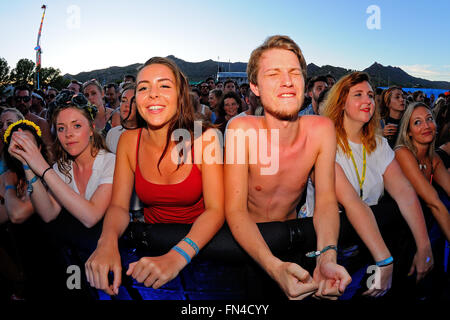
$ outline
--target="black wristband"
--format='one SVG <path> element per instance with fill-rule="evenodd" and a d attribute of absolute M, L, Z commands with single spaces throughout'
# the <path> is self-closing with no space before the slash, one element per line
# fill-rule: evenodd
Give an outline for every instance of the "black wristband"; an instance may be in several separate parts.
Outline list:
<path fill-rule="evenodd" d="M 44 180 L 45 174 L 46 174 L 48 170 L 52 169 L 51 165 L 50 167 L 49 167 L 46 169 L 44 171 L 41 177 L 41 180 L 44 181 L 46 180 Z"/>

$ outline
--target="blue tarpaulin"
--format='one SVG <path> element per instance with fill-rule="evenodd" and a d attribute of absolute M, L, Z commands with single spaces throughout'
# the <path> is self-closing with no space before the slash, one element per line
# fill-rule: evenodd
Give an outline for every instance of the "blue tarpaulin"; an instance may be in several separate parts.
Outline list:
<path fill-rule="evenodd" d="M 403 88 L 402 87 L 403 91 L 412 93 L 416 91 L 422 91 L 429 99 L 430 97 L 430 95 L 433 94 L 436 100 L 439 94 L 443 94 L 450 90 L 440 89 L 422 88 Z M 387 87 L 379 87 L 383 90 L 389 88 Z"/>

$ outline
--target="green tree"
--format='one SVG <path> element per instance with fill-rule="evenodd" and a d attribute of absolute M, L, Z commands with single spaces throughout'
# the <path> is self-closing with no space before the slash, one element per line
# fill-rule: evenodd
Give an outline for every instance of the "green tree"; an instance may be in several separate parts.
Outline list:
<path fill-rule="evenodd" d="M 15 84 L 13 85 L 28 84 L 34 84 L 35 68 L 35 63 L 32 61 L 28 59 L 24 58 L 25 59 L 20 59 L 17 63 L 15 68 L 11 71 L 10 80 Z"/>
<path fill-rule="evenodd" d="M 0 57 L 0 86 L 6 85 L 9 81 L 9 75 L 10 69 L 7 62 L 4 58 Z"/>
<path fill-rule="evenodd" d="M 9 75 L 10 69 L 7 62 L 5 58 L 0 57 L 0 94 L 2 94 L 3 93 L 6 86 L 8 85 L 9 81 Z"/>

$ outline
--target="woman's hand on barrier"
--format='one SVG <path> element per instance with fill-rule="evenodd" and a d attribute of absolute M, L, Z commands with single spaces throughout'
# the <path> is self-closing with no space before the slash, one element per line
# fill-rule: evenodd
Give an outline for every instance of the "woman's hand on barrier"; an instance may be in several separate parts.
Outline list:
<path fill-rule="evenodd" d="M 126 274 L 134 278 L 138 282 L 143 283 L 146 287 L 150 287 L 157 289 L 176 277 L 181 270 L 183 269 L 187 262 L 181 255 L 173 250 L 170 250 L 169 252 L 161 256 L 155 257 L 144 257 L 137 261 L 130 264 Z"/>
<path fill-rule="evenodd" d="M 368 283 L 368 290 L 363 293 L 364 296 L 379 297 L 384 296 L 388 292 L 391 287 L 392 281 L 392 276 L 394 264 L 389 265 L 375 268 L 375 272 L 381 274 L 375 274 L 375 281 L 370 288 Z"/>
<path fill-rule="evenodd" d="M 87 261 L 85 265 L 86 275 L 87 279 L 91 286 L 104 291 L 110 295 L 117 295 L 118 293 L 121 282 L 121 276 L 122 269 L 119 251 L 117 246 L 113 246 L 110 244 L 107 246 L 98 246 L 96 250 L 92 254 Z M 111 270 L 114 276 L 113 285 L 109 284 L 108 275 Z"/>
<path fill-rule="evenodd" d="M 316 282 L 318 286 L 318 290 L 313 297 L 333 300 L 337 300 L 337 298 L 343 294 L 347 285 L 351 282 L 351 278 L 346 269 L 342 266 L 332 261 L 329 261 L 328 258 L 320 256 L 318 259 L 317 265 L 314 271 L 313 276 L 314 282 Z"/>
<path fill-rule="evenodd" d="M 433 255 L 431 250 L 431 246 L 421 250 L 417 250 L 416 254 L 415 254 L 412 265 L 408 274 L 408 276 L 412 276 L 415 270 L 416 272 L 416 283 L 422 280 L 426 275 L 433 268 L 434 262 Z"/>

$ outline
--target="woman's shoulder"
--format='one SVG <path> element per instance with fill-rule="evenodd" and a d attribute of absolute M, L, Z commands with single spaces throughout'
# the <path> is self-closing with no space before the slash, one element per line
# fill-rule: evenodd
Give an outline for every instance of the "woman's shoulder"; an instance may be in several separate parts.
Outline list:
<path fill-rule="evenodd" d="M 142 128 L 137 128 L 139 129 L 126 130 L 122 133 L 120 137 L 120 141 L 126 141 L 127 144 L 131 143 L 133 141 L 137 141 L 137 139 L 140 133 L 141 129 Z"/>

